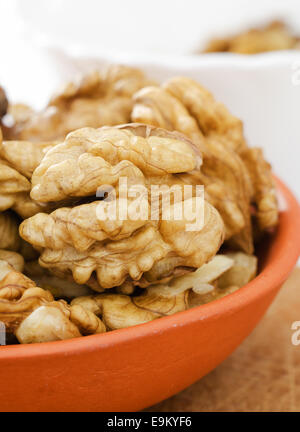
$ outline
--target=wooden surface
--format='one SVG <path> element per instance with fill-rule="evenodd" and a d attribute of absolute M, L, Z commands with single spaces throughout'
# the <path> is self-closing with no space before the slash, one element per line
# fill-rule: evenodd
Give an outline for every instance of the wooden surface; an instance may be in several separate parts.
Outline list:
<path fill-rule="evenodd" d="M 205 411 L 216 412 L 237 411 L 241 412 L 248 411 L 295 411 L 300 412 L 300 345 L 296 346 L 292 344 L 292 333 L 291 326 L 293 322 L 300 321 L 300 268 L 296 268 L 280 292 L 263 319 L 254 331 L 232 355 L 210 374 L 177 395 L 148 409 L 147 411 L 168 411 L 172 412 L 181 411 Z"/>

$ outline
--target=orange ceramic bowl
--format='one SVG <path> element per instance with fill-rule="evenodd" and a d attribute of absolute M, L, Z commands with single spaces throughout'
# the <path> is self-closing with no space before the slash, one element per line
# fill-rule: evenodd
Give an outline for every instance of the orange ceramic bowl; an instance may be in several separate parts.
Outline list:
<path fill-rule="evenodd" d="M 104 334 L 64 341 L 30 345 L 21 345 L 0 347 L 0 410 L 8 411 L 136 411 L 156 403 L 180 391 L 208 373 L 224 360 L 249 334 L 260 320 L 281 286 L 294 266 L 300 253 L 300 209 L 296 200 L 288 189 L 278 180 L 279 193 L 282 198 L 279 227 L 268 245 L 264 247 L 265 251 L 260 274 L 249 284 L 233 294 L 208 304 L 145 324 Z"/>

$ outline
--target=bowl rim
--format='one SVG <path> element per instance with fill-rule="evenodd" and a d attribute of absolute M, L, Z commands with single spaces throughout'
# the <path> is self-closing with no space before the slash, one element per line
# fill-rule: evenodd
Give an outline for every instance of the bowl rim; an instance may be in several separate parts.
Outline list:
<path fill-rule="evenodd" d="M 283 207 L 280 211 L 280 221 L 271 251 L 267 258 L 265 266 L 258 276 L 237 291 L 222 298 L 200 306 L 146 323 L 131 327 L 100 334 L 59 341 L 31 344 L 0 346 L 0 359 L 22 359 L 30 357 L 53 356 L 62 355 L 83 351 L 87 352 L 106 348 L 118 344 L 122 344 L 137 338 L 142 338 L 166 331 L 174 327 L 187 325 L 200 320 L 212 320 L 246 306 L 284 282 L 296 263 L 300 254 L 300 206 L 292 193 L 283 182 L 274 176 L 277 185 L 277 189 L 283 198 Z M 284 249 L 288 253 L 281 253 Z"/>

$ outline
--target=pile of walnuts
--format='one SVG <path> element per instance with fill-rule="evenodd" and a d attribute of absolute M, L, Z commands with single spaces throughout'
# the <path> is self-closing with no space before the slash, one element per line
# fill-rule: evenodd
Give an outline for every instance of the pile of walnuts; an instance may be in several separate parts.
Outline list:
<path fill-rule="evenodd" d="M 54 341 L 109 331 L 143 323 L 218 299 L 237 290 L 257 275 L 257 259 L 254 254 L 254 245 L 267 232 L 271 232 L 278 223 L 277 201 L 270 166 L 264 159 L 261 149 L 248 147 L 244 137 L 242 123 L 197 82 L 185 77 L 174 77 L 160 85 L 148 80 L 140 70 L 122 66 L 113 66 L 104 71 L 91 73 L 80 80 L 69 84 L 58 94 L 54 96 L 44 110 L 37 112 L 24 105 L 8 105 L 4 92 L 0 93 L 3 138 L 0 143 L 0 321 L 4 322 L 9 343 L 30 343 Z M 126 177 L 129 183 L 149 191 L 152 186 L 204 185 L 203 224 L 193 231 L 186 230 L 187 219 L 183 216 L 180 220 L 164 219 L 159 211 L 156 218 L 146 218 L 103 220 L 98 217 L 99 210 L 106 210 L 108 202 L 98 198 L 99 188 L 107 185 L 116 189 L 115 204 L 118 209 L 132 204 L 130 197 L 124 198 L 118 185 L 121 177 Z M 170 205 L 173 211 L 179 203 L 194 209 L 196 196 L 174 198 Z"/>
<path fill-rule="evenodd" d="M 209 41 L 204 51 L 205 52 L 229 52 L 241 54 L 254 54 L 272 51 L 300 49 L 299 41 L 299 37 L 295 36 L 284 22 L 276 20 L 260 28 L 252 28 L 234 36 L 225 38 L 215 38 Z"/>

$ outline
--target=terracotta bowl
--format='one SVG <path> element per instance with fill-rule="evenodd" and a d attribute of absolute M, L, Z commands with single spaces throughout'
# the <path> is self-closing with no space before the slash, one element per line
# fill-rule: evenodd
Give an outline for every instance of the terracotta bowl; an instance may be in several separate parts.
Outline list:
<path fill-rule="evenodd" d="M 21 345 L 0 347 L 0 411 L 136 411 L 156 403 L 180 391 L 208 373 L 230 355 L 249 334 L 260 320 L 281 286 L 294 266 L 300 253 L 300 209 L 296 200 L 288 189 L 278 180 L 278 187 L 281 200 L 280 224 L 269 244 L 265 244 L 261 272 L 252 282 L 238 291 L 224 298 L 205 305 L 142 325 L 105 334 L 64 341 L 31 345 Z"/>

